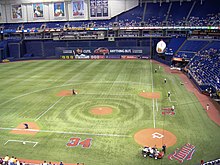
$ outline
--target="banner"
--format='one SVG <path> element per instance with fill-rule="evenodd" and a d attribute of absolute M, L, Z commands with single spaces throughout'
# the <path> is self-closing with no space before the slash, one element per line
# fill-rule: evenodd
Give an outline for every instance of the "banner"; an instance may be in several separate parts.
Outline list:
<path fill-rule="evenodd" d="M 84 11 L 85 13 L 84 6 L 84 0 L 75 0 L 73 1 L 72 2 L 73 16 L 74 17 L 84 17 Z"/>
<path fill-rule="evenodd" d="M 33 17 L 36 18 L 40 18 L 44 17 L 43 7 L 43 3 L 34 3 L 33 6 Z"/>
<path fill-rule="evenodd" d="M 21 4 L 17 5 L 11 5 L 11 11 L 12 19 L 22 19 L 22 8 Z"/>
<path fill-rule="evenodd" d="M 106 55 L 105 58 L 108 59 L 120 59 L 122 57 L 119 55 Z"/>
<path fill-rule="evenodd" d="M 90 0 L 90 17 L 106 17 L 110 16 L 108 14 L 108 0 Z"/>
<path fill-rule="evenodd" d="M 58 3 L 54 3 L 54 17 L 64 17 L 65 16 L 64 3 L 65 2 L 56 2 Z"/>
<path fill-rule="evenodd" d="M 148 49 L 145 47 L 141 47 L 137 48 L 137 47 L 126 48 L 108 47 L 82 47 L 84 48 L 76 47 L 56 47 L 55 50 L 55 55 L 58 56 L 73 56 L 75 60 L 76 59 L 118 59 L 122 58 L 123 59 L 136 59 L 141 58 L 148 59 L 149 57 Z"/>
<path fill-rule="evenodd" d="M 124 59 L 136 59 L 140 58 L 140 56 L 130 55 L 122 55 L 121 58 Z"/>
<path fill-rule="evenodd" d="M 105 56 L 101 55 L 91 55 L 91 59 L 105 59 Z"/>

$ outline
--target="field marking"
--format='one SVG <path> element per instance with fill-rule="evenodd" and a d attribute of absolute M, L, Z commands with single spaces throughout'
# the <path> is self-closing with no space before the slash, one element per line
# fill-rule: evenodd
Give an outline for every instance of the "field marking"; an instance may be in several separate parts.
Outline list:
<path fill-rule="evenodd" d="M 3 145 L 5 145 L 9 142 L 20 142 L 24 144 L 25 143 L 34 143 L 33 147 L 34 147 L 39 143 L 37 142 L 29 141 L 15 140 L 7 140 L 5 144 Z"/>
<path fill-rule="evenodd" d="M 109 81 L 103 82 L 103 81 L 101 82 L 88 82 L 78 83 L 78 82 L 70 84 L 61 85 L 52 87 L 44 88 L 45 89 L 36 90 L 31 92 L 25 93 L 10 99 L 4 102 L 0 103 L 0 105 L 3 105 L 16 99 L 29 95 L 35 93 L 40 92 L 51 89 L 59 88 L 69 86 L 83 84 L 95 84 L 99 83 L 104 84 L 113 83 L 115 82 L 113 81 Z M 133 82 L 123 81 L 119 81 L 114 83 L 124 83 L 134 84 L 138 84 L 138 82 Z M 146 85 L 151 86 L 151 84 L 145 84 Z M 145 85 L 143 84 L 145 83 L 141 83 L 141 84 Z"/>
<path fill-rule="evenodd" d="M 59 102 L 64 98 L 64 96 L 62 97 L 58 100 L 45 111 L 36 119 L 34 120 L 37 121 L 51 109 Z"/>
<path fill-rule="evenodd" d="M 106 96 L 104 95 L 113 96 L 132 96 L 137 94 L 111 94 L 105 93 L 107 94 L 99 93 L 79 93 L 79 95 L 102 95 Z"/>
<path fill-rule="evenodd" d="M 158 113 L 158 101 L 156 97 L 156 109 Z"/>
<path fill-rule="evenodd" d="M 27 131 L 34 132 L 49 133 L 64 134 L 69 134 L 74 135 L 72 134 L 79 135 L 84 135 L 99 136 L 114 137 L 118 137 L 131 138 L 132 136 L 127 135 L 111 134 L 97 134 L 89 133 L 73 132 L 68 132 L 60 131 L 44 130 L 28 129 L 24 130 Z M 0 130 L 11 130 L 22 131 L 25 129 L 13 128 L 4 128 L 0 127 Z"/>
<path fill-rule="evenodd" d="M 153 121 L 154 127 L 155 129 L 156 127 L 156 120 L 154 107 L 155 103 L 154 104 L 154 99 L 152 99 L 153 101 L 153 119 L 154 123 Z"/>
<path fill-rule="evenodd" d="M 154 106 L 155 102 L 154 104 L 154 99 L 152 99 L 153 109 L 152 107 L 153 111 L 153 124 L 155 129 L 156 127 L 156 120 L 154 107 L 155 105 Z M 152 64 L 152 60 L 150 60 L 151 72 L 152 88 L 152 94 L 154 91 L 154 84 L 153 75 Z"/>

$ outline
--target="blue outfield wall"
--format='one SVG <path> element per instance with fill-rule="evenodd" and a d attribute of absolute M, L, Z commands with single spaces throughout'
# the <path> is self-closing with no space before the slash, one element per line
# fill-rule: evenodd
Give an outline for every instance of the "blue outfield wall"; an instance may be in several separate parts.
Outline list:
<path fill-rule="evenodd" d="M 103 48 L 105 48 L 109 50 L 109 55 L 142 55 L 150 55 L 150 51 L 149 42 L 147 39 L 143 40 L 144 39 L 117 39 L 119 40 L 113 42 L 111 41 L 106 40 L 86 41 L 64 41 L 42 40 L 29 40 L 23 41 L 23 45 L 21 49 L 21 58 L 26 56 L 26 54 L 32 54 L 32 57 L 45 58 L 60 58 L 61 55 L 74 55 L 74 53 L 70 54 L 66 53 L 63 53 L 63 51 L 66 52 L 71 48 L 73 53 L 78 48 L 82 49 L 84 54 L 89 55 L 103 55 L 101 54 L 97 54 L 98 52 L 94 53 L 94 50 L 99 49 L 98 51 Z M 144 43 L 144 46 L 142 46 L 142 43 Z M 138 51 L 139 49 L 139 53 L 137 53 Z M 115 51 L 114 53 L 112 52 Z"/>
<path fill-rule="evenodd" d="M 1 59 L 14 58 L 14 60 L 33 59 L 59 58 L 63 55 L 71 55 L 76 56 L 76 49 L 78 48 L 82 49 L 82 53 L 89 56 L 96 55 L 106 55 L 106 58 L 119 58 L 115 56 L 127 56 L 125 55 L 134 56 L 140 56 L 138 57 L 146 56 L 147 59 L 154 53 L 155 45 L 160 39 L 139 38 L 135 38 L 121 39 L 116 38 L 115 41 L 108 41 L 107 39 L 103 40 L 79 40 L 81 41 L 73 40 L 64 41 L 66 40 L 59 41 L 49 40 L 38 40 L 40 39 L 32 40 L 19 40 L 3 41 L 1 49 Z M 110 52 L 106 53 L 103 53 L 104 49 L 106 49 Z M 72 53 L 68 54 L 67 52 L 71 49 Z"/>

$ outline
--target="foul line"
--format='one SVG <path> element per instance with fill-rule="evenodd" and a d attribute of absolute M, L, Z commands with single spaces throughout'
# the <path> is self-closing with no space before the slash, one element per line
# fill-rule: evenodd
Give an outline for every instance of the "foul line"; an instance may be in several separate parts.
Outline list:
<path fill-rule="evenodd" d="M 45 111 L 36 119 L 34 120 L 37 121 L 45 114 L 52 108 L 60 101 L 64 98 L 64 96 L 62 97 L 58 100 L 51 106 Z"/>
<path fill-rule="evenodd" d="M 172 101 L 170 97 L 168 97 L 170 102 L 178 102 L 176 101 Z"/>
<path fill-rule="evenodd" d="M 31 129 L 27 129 L 24 131 L 37 132 L 46 133 L 50 133 L 65 134 L 71 134 L 80 135 L 84 135 L 99 136 L 114 137 L 122 137 L 129 138 L 133 136 L 130 136 L 126 135 L 110 134 L 97 134 L 89 133 L 73 132 L 68 132 L 58 131 L 42 130 Z M 18 131 L 22 131 L 25 129 L 13 128 L 1 128 L 0 126 L 0 130 L 13 130 Z"/>
<path fill-rule="evenodd" d="M 24 144 L 24 142 L 27 143 L 34 143 L 33 147 L 34 147 L 39 143 L 37 142 L 29 141 L 15 140 L 7 140 L 7 142 L 3 145 L 5 145 L 9 142 L 20 142 Z"/>
<path fill-rule="evenodd" d="M 105 93 L 107 94 L 103 93 L 105 94 L 101 93 L 79 93 L 79 95 L 102 95 L 106 96 L 104 95 L 113 96 L 132 96 L 137 94 L 111 94 Z"/>
<path fill-rule="evenodd" d="M 153 124 L 155 129 L 156 127 L 156 120 L 154 108 L 155 104 L 154 106 L 154 99 L 152 99 L 153 109 Z M 151 65 L 151 72 L 152 86 L 152 94 L 154 91 L 154 86 L 153 75 L 152 64 L 152 60 L 150 61 Z"/>
<path fill-rule="evenodd" d="M 156 107 L 158 113 L 158 100 L 156 98 Z"/>

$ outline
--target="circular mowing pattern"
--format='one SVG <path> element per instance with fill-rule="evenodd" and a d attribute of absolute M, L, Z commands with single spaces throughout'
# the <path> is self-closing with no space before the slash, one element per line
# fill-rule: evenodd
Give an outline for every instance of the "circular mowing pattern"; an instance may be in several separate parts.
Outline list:
<path fill-rule="evenodd" d="M 166 130 L 160 129 L 155 129 L 151 128 L 153 129 L 144 129 L 137 132 L 134 136 L 135 141 L 139 144 L 143 146 L 147 146 L 152 147 L 156 145 L 159 148 L 161 148 L 163 144 L 166 144 L 167 147 L 173 146 L 176 143 L 177 139 L 175 135 L 170 132 Z"/>
<path fill-rule="evenodd" d="M 113 111 L 112 108 L 108 107 L 96 107 L 92 109 L 91 108 L 90 113 L 91 113 L 95 115 L 107 115 L 112 114 Z"/>

